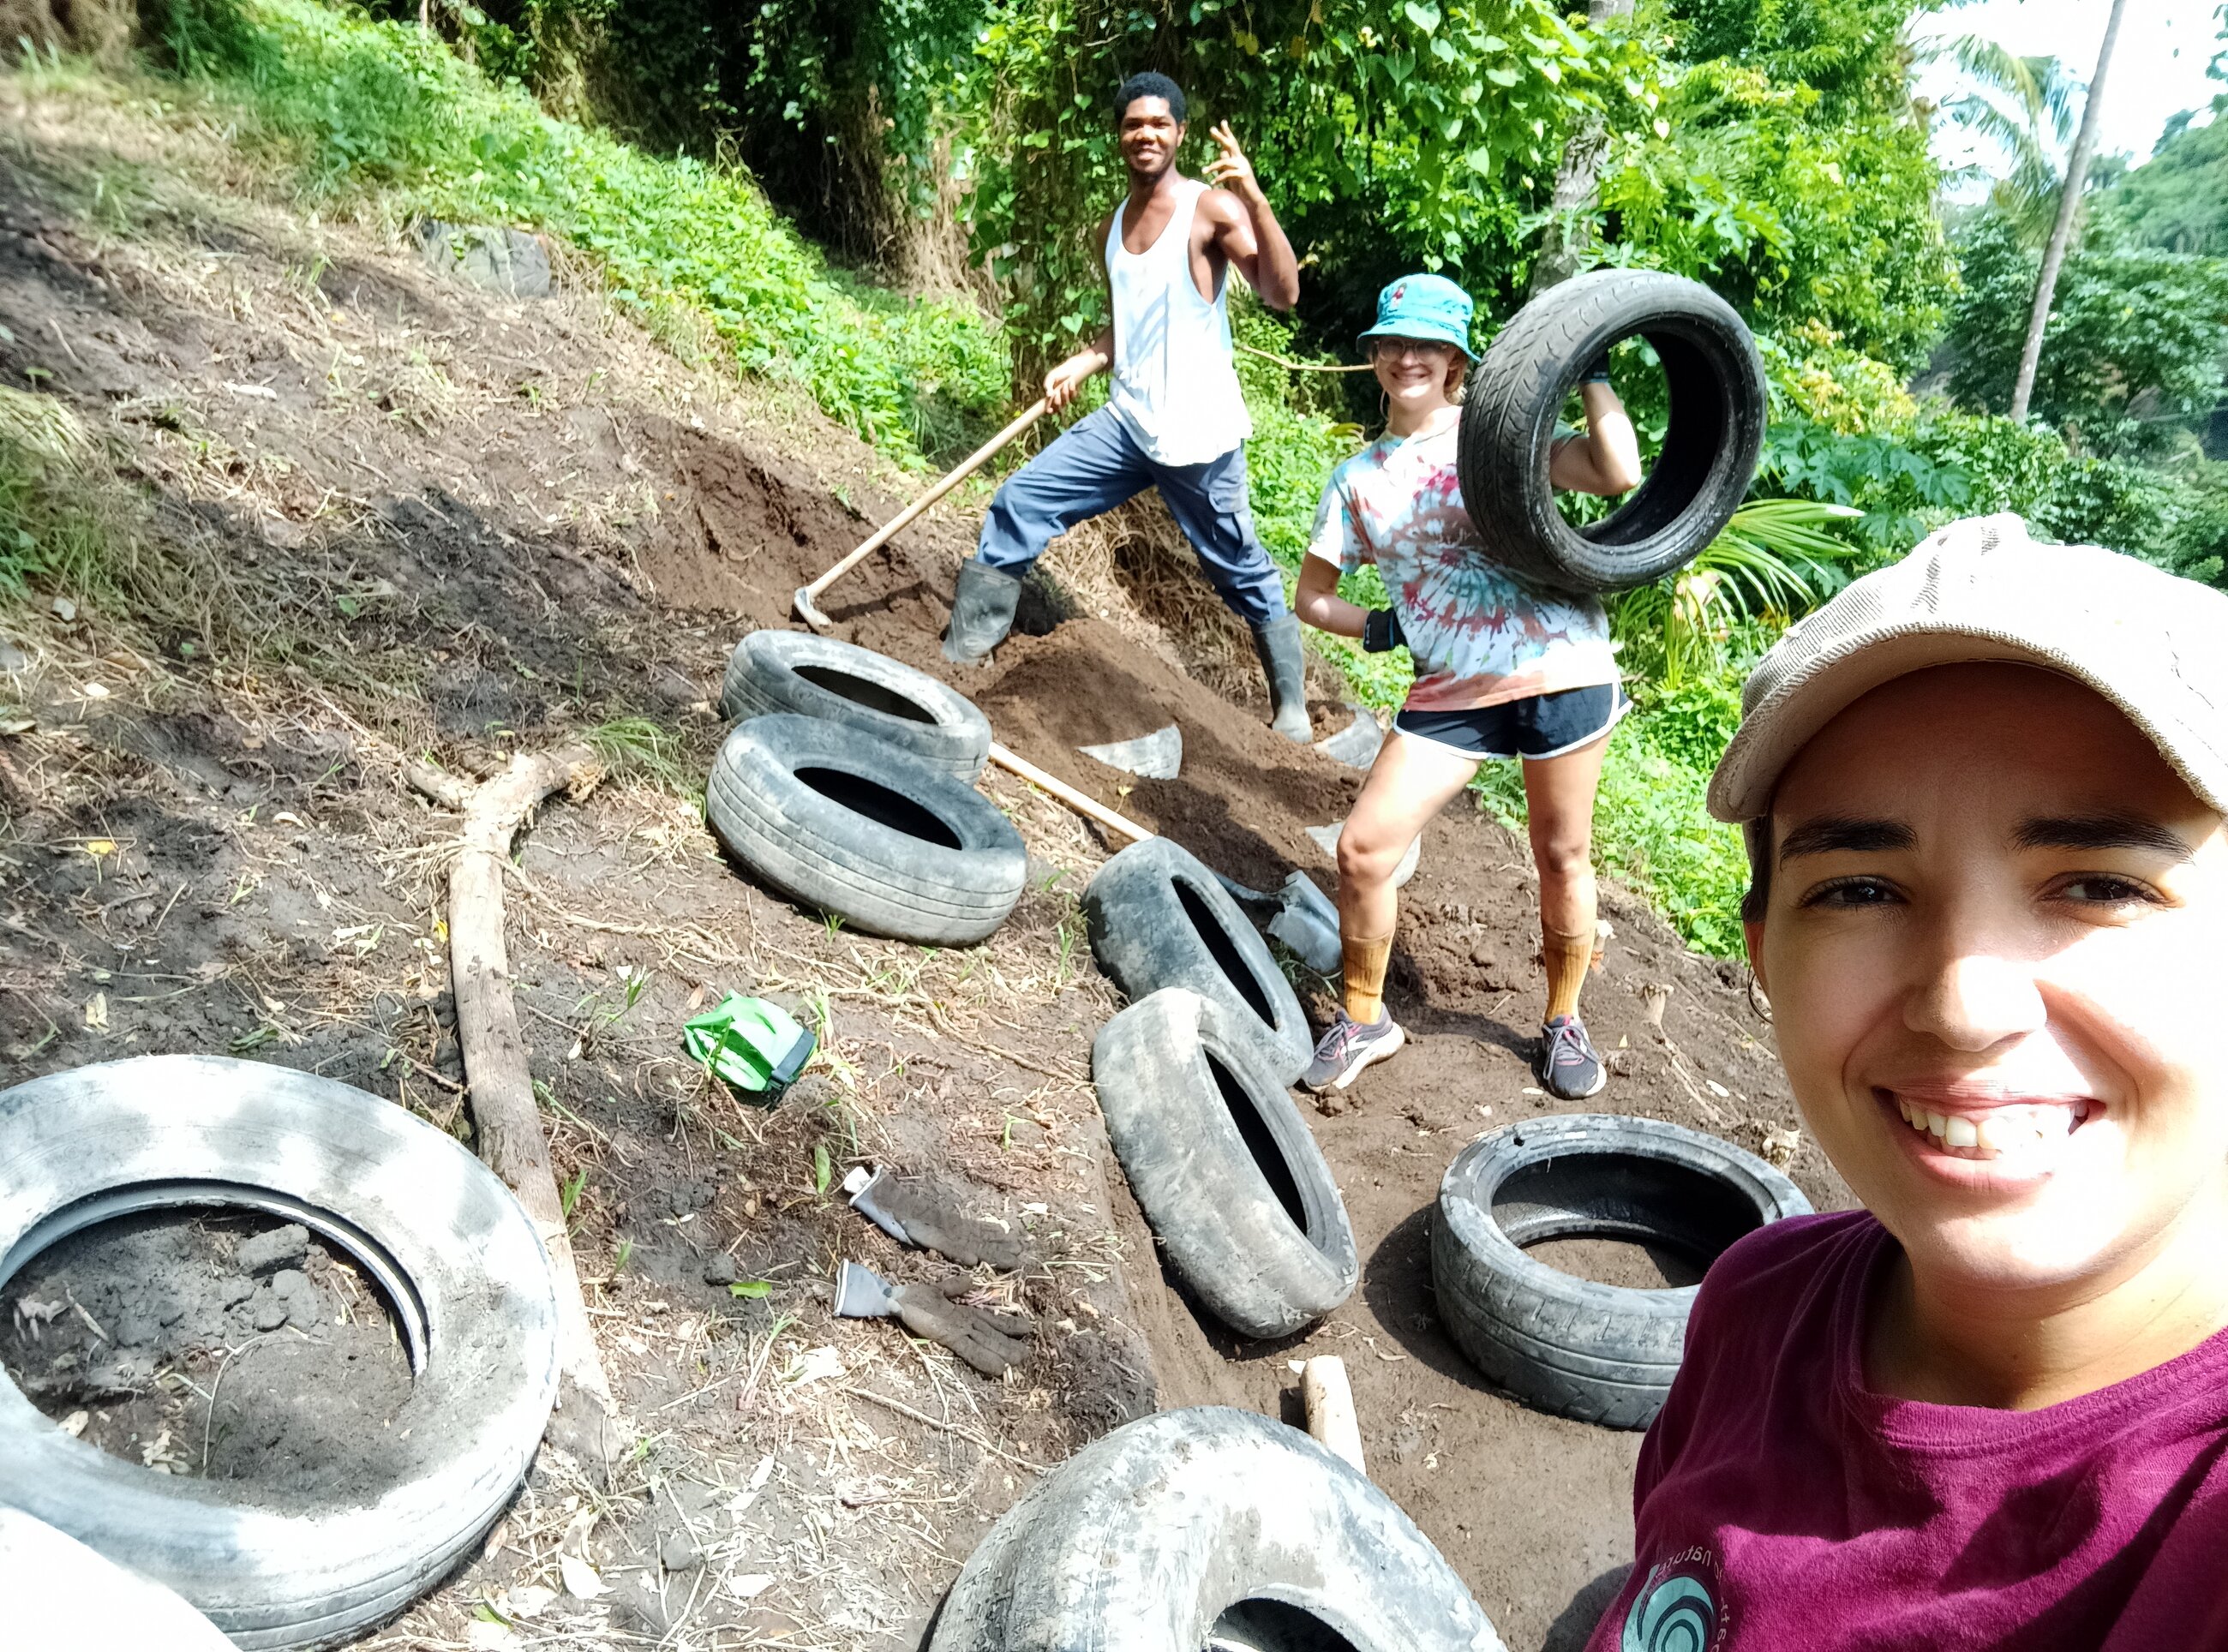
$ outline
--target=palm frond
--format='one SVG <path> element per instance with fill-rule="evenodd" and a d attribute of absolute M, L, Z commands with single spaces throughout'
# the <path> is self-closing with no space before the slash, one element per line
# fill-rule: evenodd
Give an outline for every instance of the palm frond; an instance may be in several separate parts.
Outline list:
<path fill-rule="evenodd" d="M 1858 550 L 1830 531 L 1831 524 L 1855 520 L 1864 513 L 1848 506 L 1793 498 L 1752 500 L 1738 510 L 1713 541 L 1684 569 L 1669 579 L 1626 592 L 1618 600 L 1614 621 L 1620 636 L 1649 638 L 1660 655 L 1665 682 L 1675 685 L 1688 668 L 1720 655 L 1725 633 L 1735 620 L 1801 614 L 1831 595 L 1847 580 L 1841 568 Z"/>

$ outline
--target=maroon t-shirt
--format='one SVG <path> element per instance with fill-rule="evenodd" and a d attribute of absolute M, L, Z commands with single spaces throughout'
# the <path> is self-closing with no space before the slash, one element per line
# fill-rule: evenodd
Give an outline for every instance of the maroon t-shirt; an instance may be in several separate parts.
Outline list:
<path fill-rule="evenodd" d="M 1643 1446 L 1636 1479 L 1636 1567 L 1589 1643 L 1590 1652 L 2042 1652 L 2061 1649 L 2160 1652 L 2228 1648 L 2228 1331 L 2134 1379 L 2039 1411 L 2020 1412 L 1898 1400 L 1866 1388 L 1860 1359 L 1866 1306 L 1895 1242 L 1862 1212 L 1785 1220 L 1745 1238 L 1712 1266 L 1692 1311 L 1681 1371 Z"/>

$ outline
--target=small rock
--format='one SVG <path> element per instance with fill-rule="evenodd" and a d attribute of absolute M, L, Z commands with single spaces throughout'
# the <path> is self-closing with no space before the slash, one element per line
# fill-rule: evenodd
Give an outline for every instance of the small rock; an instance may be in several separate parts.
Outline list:
<path fill-rule="evenodd" d="M 788 1086 L 781 1094 L 783 1105 L 798 1107 L 829 1105 L 840 1099 L 841 1092 L 835 1082 L 820 1073 L 808 1073 Z"/>
<path fill-rule="evenodd" d="M 126 1348 L 139 1347 L 155 1340 L 156 1325 L 153 1320 L 138 1314 L 127 1314 L 114 1322 L 113 1333 L 118 1347 Z"/>
<path fill-rule="evenodd" d="M 31 663 L 29 656 L 18 646 L 0 638 L 0 673 L 13 675 L 27 669 Z"/>
<path fill-rule="evenodd" d="M 538 237 L 501 226 L 456 225 L 426 220 L 417 227 L 423 255 L 428 266 L 469 285 L 513 298 L 545 298 L 550 292 L 551 272 L 547 253 Z"/>
<path fill-rule="evenodd" d="M 724 1252 L 714 1253 L 704 1267 L 702 1277 L 707 1284 L 716 1286 L 729 1285 L 738 1282 L 741 1276 L 734 1260 Z"/>
<path fill-rule="evenodd" d="M 667 1572 L 676 1573 L 693 1570 L 702 1564 L 702 1556 L 688 1536 L 681 1532 L 667 1534 L 662 1544 L 660 1553 L 661 1562 Z"/>
<path fill-rule="evenodd" d="M 293 1269 L 285 1269 L 274 1275 L 271 1283 L 272 1292 L 286 1306 L 289 1322 L 304 1329 L 313 1327 L 323 1318 L 323 1303 L 318 1292 L 304 1274 Z"/>
<path fill-rule="evenodd" d="M 56 596 L 52 600 L 50 606 L 54 616 L 65 624 L 74 623 L 77 615 L 77 606 L 72 599 L 62 596 Z"/>
<path fill-rule="evenodd" d="M 290 1315 L 290 1303 L 269 1286 L 255 1290 L 249 1310 L 251 1326 L 258 1332 L 274 1331 L 286 1323 Z"/>
<path fill-rule="evenodd" d="M 235 1252 L 235 1263 L 248 1273 L 260 1275 L 285 1268 L 297 1267 L 307 1258 L 307 1229 L 298 1224 L 289 1224 L 251 1236 L 240 1243 Z"/>

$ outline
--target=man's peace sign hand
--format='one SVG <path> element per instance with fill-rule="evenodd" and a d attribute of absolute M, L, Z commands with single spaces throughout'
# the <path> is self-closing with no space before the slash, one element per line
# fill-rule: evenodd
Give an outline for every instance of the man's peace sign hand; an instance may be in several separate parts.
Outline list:
<path fill-rule="evenodd" d="M 1245 156 L 1227 119 L 1212 128 L 1210 135 L 1220 149 L 1219 156 L 1207 166 L 1207 179 L 1216 186 L 1229 189 L 1250 202 L 1264 198 L 1251 161 Z"/>

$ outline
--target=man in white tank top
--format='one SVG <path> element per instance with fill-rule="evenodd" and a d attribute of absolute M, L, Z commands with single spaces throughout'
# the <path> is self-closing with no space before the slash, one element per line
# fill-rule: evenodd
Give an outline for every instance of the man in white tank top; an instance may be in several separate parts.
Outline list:
<path fill-rule="evenodd" d="M 1106 406 L 1071 426 L 1000 488 L 983 528 L 976 559 L 962 565 L 944 651 L 954 663 L 979 663 L 1011 629 L 1023 574 L 1054 536 L 1156 486 L 1224 602 L 1251 627 L 1269 685 L 1274 728 L 1297 742 L 1310 739 L 1298 622 L 1287 607 L 1281 576 L 1254 534 L 1242 445 L 1252 429 L 1233 366 L 1226 288 L 1233 265 L 1270 307 L 1288 311 L 1299 294 L 1296 257 L 1227 122 L 1213 131 L 1220 151 L 1203 183 L 1175 170 L 1186 114 L 1183 93 L 1162 74 L 1133 76 L 1116 95 L 1116 118 L 1130 185 L 1127 197 L 1098 227 L 1114 320 L 1093 343 L 1048 373 L 1044 390 L 1053 409 L 1067 406 L 1091 376 L 1111 367 L 1115 380 Z"/>

